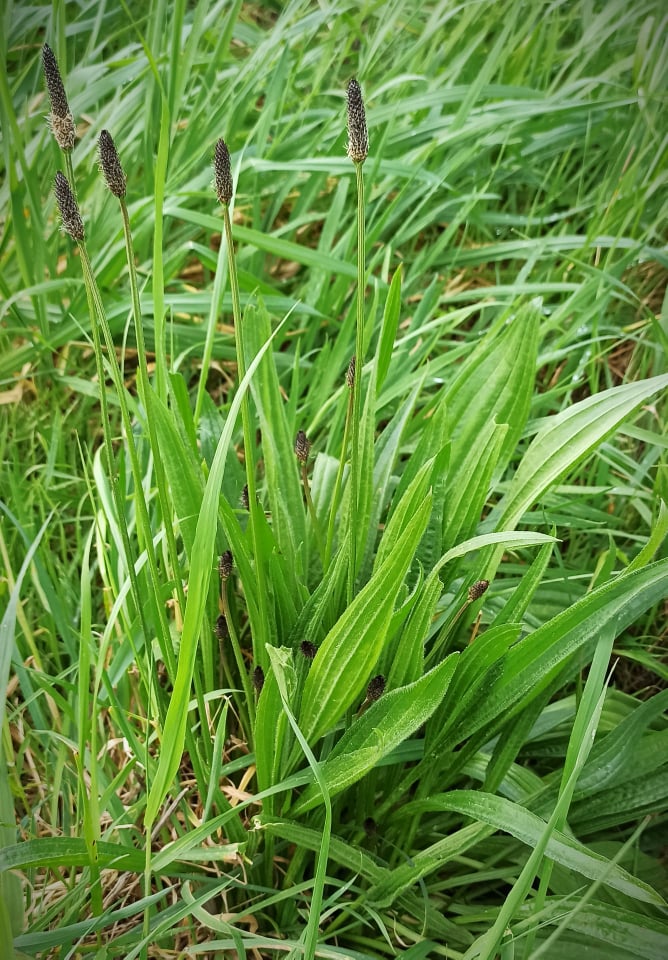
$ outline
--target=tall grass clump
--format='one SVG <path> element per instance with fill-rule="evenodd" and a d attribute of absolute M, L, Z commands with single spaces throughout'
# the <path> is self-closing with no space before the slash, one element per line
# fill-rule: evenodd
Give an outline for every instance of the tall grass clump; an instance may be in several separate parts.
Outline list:
<path fill-rule="evenodd" d="M 3 956 L 391 958 L 663 957 L 668 947 L 665 858 L 667 697 L 663 652 L 668 574 L 665 454 L 666 334 L 661 318 L 667 268 L 657 227 L 663 212 L 660 119 L 666 68 L 656 4 L 556 4 L 548 17 L 514 0 L 469 8 L 442 2 L 410 7 L 402 1 L 340 16 L 295 1 L 276 11 L 224 3 L 151 9 L 151 17 L 89 6 L 44 12 L 42 47 L 34 48 L 36 13 L 9 18 L 1 102 L 5 214 L 0 259 L 3 298 L 0 676 L 7 692 L 0 717 L 0 940 Z"/>

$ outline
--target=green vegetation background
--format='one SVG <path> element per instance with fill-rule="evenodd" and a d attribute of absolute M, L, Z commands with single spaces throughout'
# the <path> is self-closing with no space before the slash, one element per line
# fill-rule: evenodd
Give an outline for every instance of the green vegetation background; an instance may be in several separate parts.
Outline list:
<path fill-rule="evenodd" d="M 4 956 L 529 957 L 663 958 L 668 952 L 666 920 L 666 509 L 666 172 L 667 20 L 659 0 L 314 3 L 11 3 L 2 7 L 0 311 L 0 680 L 5 686 L 0 781 L 0 951 Z M 57 55 L 78 132 L 72 165 L 99 302 L 82 276 L 82 251 L 60 231 L 51 186 L 64 161 L 49 132 L 40 56 L 45 40 Z M 351 75 L 361 80 L 371 145 L 364 167 L 364 329 L 357 329 L 359 251 L 355 167 L 346 155 L 345 90 Z M 96 169 L 100 130 L 112 132 L 125 170 L 140 306 L 133 304 L 120 209 Z M 365 340 L 359 476 L 342 472 L 350 453 L 348 366 L 358 333 Z M 234 268 L 212 186 L 211 158 L 219 136 L 232 151 Z M 307 507 L 292 444 L 301 428 L 311 441 Z M 260 498 L 249 514 L 239 503 L 250 462 Z M 365 700 L 366 683 L 380 672 L 387 690 L 373 706 Z M 216 557 L 229 548 L 235 571 L 221 589 Z M 235 268 L 244 318 L 233 324 Z M 260 697 L 249 680 L 260 665 L 267 679 Z M 482 599 L 468 593 L 481 578 L 492 582 Z M 319 648 L 312 664 L 301 652 L 302 640 Z M 249 368 L 247 394 L 238 390 L 239 369 Z"/>

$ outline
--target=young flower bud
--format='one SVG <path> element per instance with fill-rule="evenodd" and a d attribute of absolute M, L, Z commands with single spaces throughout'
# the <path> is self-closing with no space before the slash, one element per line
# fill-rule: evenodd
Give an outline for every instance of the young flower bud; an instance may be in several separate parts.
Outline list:
<path fill-rule="evenodd" d="M 51 104 L 51 113 L 49 117 L 49 123 L 55 139 L 62 150 L 67 151 L 74 147 L 76 136 L 73 117 L 70 111 L 67 98 L 55 55 L 48 45 L 44 44 L 42 50 L 42 60 L 46 85 Z"/>
<path fill-rule="evenodd" d="M 478 580 L 468 588 L 468 600 L 472 602 L 482 597 L 488 588 L 490 582 L 486 580 Z"/>
<path fill-rule="evenodd" d="M 102 130 L 99 137 L 98 146 L 100 167 L 107 185 L 111 193 L 119 199 L 125 197 L 127 179 L 122 167 L 113 139 L 107 130 Z"/>
<path fill-rule="evenodd" d="M 295 453 L 297 458 L 301 464 L 305 464 L 307 462 L 311 446 L 310 441 L 303 430 L 299 430 L 296 437 L 294 448 Z"/>
<path fill-rule="evenodd" d="M 84 228 L 77 203 L 67 179 L 62 172 L 58 171 L 55 178 L 54 187 L 54 193 L 61 217 L 63 229 L 69 234 L 71 238 L 79 242 L 84 240 Z"/>
<path fill-rule="evenodd" d="M 305 640 L 301 642 L 300 648 L 301 652 L 304 657 L 309 660 L 313 660 L 315 658 L 318 649 L 316 645 L 310 641 Z"/>
<path fill-rule="evenodd" d="M 225 142 L 221 137 L 216 144 L 214 158 L 214 183 L 217 197 L 220 203 L 227 204 L 231 201 L 233 193 L 233 184 L 231 172 L 230 154 Z"/>
<path fill-rule="evenodd" d="M 356 358 L 354 354 L 350 359 L 346 374 L 346 382 L 348 387 L 352 390 L 354 386 L 355 377 L 356 369 Z"/>
<path fill-rule="evenodd" d="M 219 562 L 218 566 L 220 579 L 224 581 L 228 580 L 231 574 L 233 566 L 233 556 L 230 550 L 226 550 L 219 558 Z"/>
<path fill-rule="evenodd" d="M 384 675 L 376 675 L 369 683 L 367 689 L 367 700 L 372 702 L 378 700 L 382 695 L 385 689 L 386 681 Z"/>
<path fill-rule="evenodd" d="M 258 665 L 255 669 L 253 673 L 252 678 L 253 685 L 258 694 L 261 692 L 263 687 L 265 678 L 264 673 L 262 667 Z"/>
<path fill-rule="evenodd" d="M 367 156 L 369 147 L 365 110 L 361 89 L 357 80 L 353 78 L 349 82 L 347 90 L 348 131 L 349 139 L 347 150 L 348 155 L 354 163 L 359 164 L 363 163 Z"/>

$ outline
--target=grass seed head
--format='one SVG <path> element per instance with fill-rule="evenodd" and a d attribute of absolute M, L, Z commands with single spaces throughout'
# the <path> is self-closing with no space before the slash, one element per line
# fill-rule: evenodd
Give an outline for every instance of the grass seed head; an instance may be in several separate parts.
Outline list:
<path fill-rule="evenodd" d="M 84 228 L 77 203 L 67 179 L 62 172 L 58 171 L 55 177 L 54 188 L 54 193 L 61 217 L 63 229 L 69 234 L 71 238 L 79 242 L 84 240 Z"/>
<path fill-rule="evenodd" d="M 222 138 L 217 141 L 214 156 L 214 183 L 217 197 L 220 203 L 227 204 L 231 201 L 233 193 L 233 183 L 231 173 L 231 167 L 229 150 L 224 140 Z"/>
<path fill-rule="evenodd" d="M 478 580 L 468 588 L 468 600 L 472 602 L 482 597 L 488 588 L 489 584 L 489 580 Z"/>
<path fill-rule="evenodd" d="M 242 491 L 240 499 L 241 504 L 244 510 L 249 510 L 249 497 L 248 484 L 245 484 Z"/>
<path fill-rule="evenodd" d="M 376 675 L 369 683 L 367 689 L 367 700 L 371 702 L 378 700 L 382 695 L 385 689 L 386 683 L 385 677 L 382 675 Z"/>
<path fill-rule="evenodd" d="M 122 167 L 113 139 L 107 130 L 102 130 L 99 137 L 98 146 L 100 167 L 107 185 L 111 193 L 119 199 L 125 197 L 127 179 Z"/>
<path fill-rule="evenodd" d="M 302 464 L 306 464 L 310 451 L 311 443 L 303 430 L 299 430 L 296 436 L 294 448 L 295 454 L 298 460 Z"/>
<path fill-rule="evenodd" d="M 216 635 L 219 641 L 226 641 L 230 636 L 226 618 L 222 613 L 216 620 L 215 631 Z"/>
<path fill-rule="evenodd" d="M 368 154 L 369 144 L 364 103 L 360 86 L 357 80 L 354 78 L 349 81 L 347 91 L 348 132 L 349 138 L 347 149 L 348 156 L 357 164 L 363 163 Z"/>
<path fill-rule="evenodd" d="M 74 147 L 76 135 L 73 117 L 70 111 L 68 102 L 61 76 L 55 56 L 48 44 L 44 44 L 42 50 L 42 60 L 46 85 L 51 104 L 51 112 L 49 116 L 49 123 L 55 139 L 62 150 L 69 151 Z"/>
<path fill-rule="evenodd" d="M 253 672 L 252 679 L 253 685 L 258 694 L 262 691 L 264 685 L 265 677 L 262 667 L 258 665 Z"/>

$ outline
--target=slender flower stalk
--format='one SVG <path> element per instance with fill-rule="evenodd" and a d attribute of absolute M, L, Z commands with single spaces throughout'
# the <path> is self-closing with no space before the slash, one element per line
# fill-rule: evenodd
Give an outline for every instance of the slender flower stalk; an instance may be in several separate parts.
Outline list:
<path fill-rule="evenodd" d="M 221 578 L 221 602 L 222 614 L 219 620 L 225 623 L 225 635 L 221 636 L 219 629 L 217 629 L 221 652 L 221 660 L 226 664 L 226 646 L 229 641 L 232 648 L 233 654 L 246 699 L 247 715 L 242 703 L 239 705 L 242 728 L 247 731 L 248 742 L 252 745 L 253 722 L 248 722 L 250 718 L 254 718 L 255 708 L 255 701 L 251 679 L 248 673 L 230 609 L 228 593 L 228 582 L 231 571 L 232 555 L 229 553 L 229 560 L 225 553 L 221 559 L 220 569 L 227 574 Z M 229 686 L 235 686 L 231 681 Z"/>
<path fill-rule="evenodd" d="M 259 662 L 264 660 L 264 646 L 270 640 L 265 567 L 260 544 L 260 507 L 257 497 L 255 475 L 255 460 L 253 452 L 253 435 L 248 394 L 246 391 L 242 397 L 241 410 L 247 485 L 247 497 L 256 573 L 258 585 L 260 629 L 252 635 L 254 661 Z M 243 381 L 246 371 L 238 278 L 235 258 L 229 205 L 233 196 L 230 155 L 225 141 L 221 138 L 216 144 L 214 156 L 214 184 L 217 197 L 222 207 L 226 241 L 233 312 L 236 351 L 239 381 Z"/>
<path fill-rule="evenodd" d="M 349 389 L 346 410 L 342 450 L 336 475 L 329 517 L 323 567 L 323 570 L 327 570 L 331 562 L 335 530 L 336 518 L 339 507 L 347 451 L 349 446 L 353 411 L 353 387 L 355 364 L 355 359 L 353 355 L 349 364 L 346 375 L 346 382 Z"/>
<path fill-rule="evenodd" d="M 364 304 L 365 270 L 364 243 L 365 239 L 363 163 L 367 156 L 369 146 L 365 110 L 361 89 L 356 79 L 350 79 L 347 93 L 348 127 L 349 140 L 347 149 L 348 155 L 355 165 L 357 193 L 357 299 L 355 363 L 352 378 L 352 431 L 350 521 L 349 527 L 350 543 L 350 559 L 348 583 L 348 603 L 353 599 L 358 569 L 358 542 L 361 527 L 359 515 L 361 488 L 361 465 L 362 455 L 360 431 L 362 418 L 362 374 L 364 363 Z"/>
<path fill-rule="evenodd" d="M 136 504 L 140 521 L 138 525 L 143 531 L 154 595 L 157 599 L 161 592 L 155 552 L 150 534 L 150 527 L 141 474 L 123 382 L 110 330 L 85 243 L 83 227 L 76 202 L 67 180 L 62 173 L 57 173 L 54 190 L 64 228 L 78 244 L 84 279 L 92 308 L 91 325 L 100 385 L 103 427 L 110 479 L 113 483 L 118 480 L 112 458 L 113 440 L 111 436 L 104 384 L 105 374 L 102 358 L 101 328 L 104 338 L 109 368 L 118 397 L 123 426 L 126 433 L 135 490 Z M 170 637 L 169 626 L 163 604 L 156 604 L 162 627 L 161 651 L 171 676 L 175 675 L 176 662 L 172 645 L 165 641 Z M 121 496 L 120 502 L 116 504 L 122 529 L 125 512 Z M 134 567 L 128 541 L 128 571 Z"/>
<path fill-rule="evenodd" d="M 325 545 L 323 541 L 319 522 L 312 498 L 308 478 L 308 461 L 311 445 L 310 441 L 303 430 L 298 430 L 295 442 L 295 454 L 299 464 L 304 495 L 316 540 L 321 563 L 324 571 L 325 559 Z"/>
<path fill-rule="evenodd" d="M 139 296 L 135 260 L 126 195 L 127 178 L 111 134 L 106 130 L 101 130 L 98 142 L 99 165 L 108 189 L 119 201 L 122 219 L 133 309 L 133 321 L 138 355 L 138 387 L 140 399 L 143 406 L 156 477 L 156 484 L 165 530 L 168 550 L 179 607 L 182 614 L 185 608 L 185 596 L 181 579 L 178 574 L 179 566 L 178 552 L 168 497 L 168 488 L 160 445 L 156 433 L 155 420 L 150 411 L 154 399 L 150 383 Z M 212 657 L 211 662 L 208 673 L 212 672 Z"/>
<path fill-rule="evenodd" d="M 126 560 L 126 566 L 136 607 L 142 622 L 145 638 L 152 635 L 145 617 L 144 603 L 137 580 L 125 512 L 125 503 L 113 457 L 113 439 L 111 434 L 99 324 L 104 332 L 109 364 L 116 389 L 127 438 L 135 487 L 138 513 L 142 516 L 143 489 L 122 381 L 114 349 L 91 264 L 86 250 L 84 228 L 76 199 L 65 176 L 59 171 L 55 178 L 54 191 L 64 229 L 78 245 L 88 300 L 100 396 L 100 405 L 107 472 L 111 486 Z M 160 596 L 155 558 L 149 534 L 146 546 L 151 571 L 154 598 Z M 132 649 L 144 683 L 152 700 L 152 669 L 147 672 L 143 659 Z M 151 874 L 150 861 L 151 844 L 148 842 L 145 867 L 145 887 L 150 891 Z M 162 638 L 169 638 L 169 630 L 164 609 L 158 601 L 157 606 L 158 615 L 162 614 Z M 169 664 L 168 655 L 173 655 L 171 648 L 163 644 L 165 660 Z M 149 530 L 146 506 L 143 502 L 145 520 L 144 531 Z M 148 927 L 150 919 L 147 912 L 143 924 Z M 102 901 L 94 908 L 101 913 Z"/>

